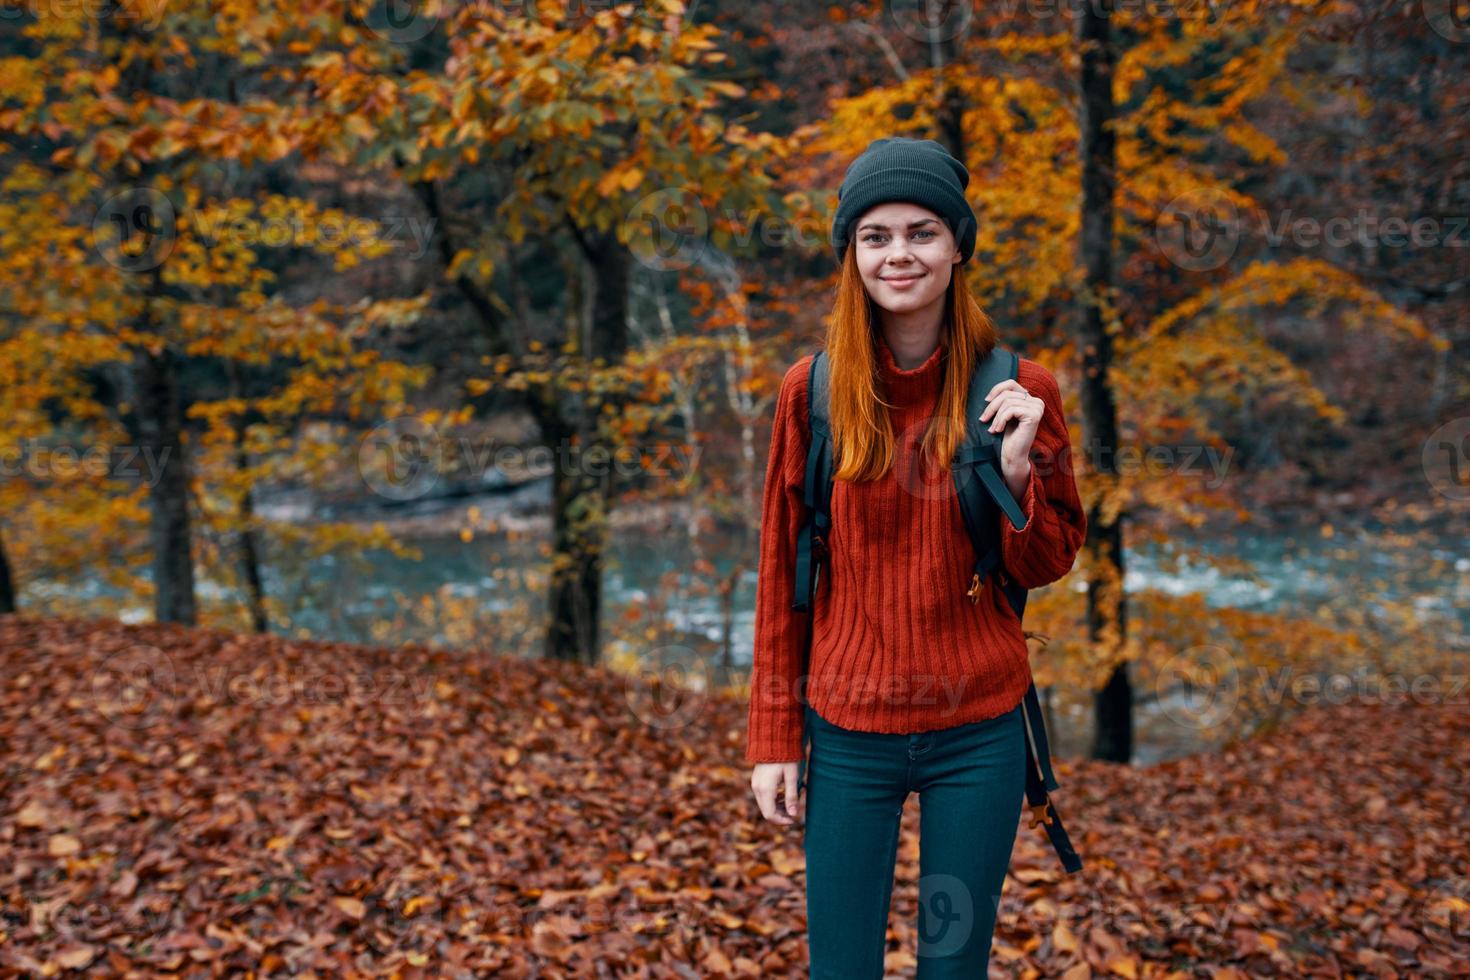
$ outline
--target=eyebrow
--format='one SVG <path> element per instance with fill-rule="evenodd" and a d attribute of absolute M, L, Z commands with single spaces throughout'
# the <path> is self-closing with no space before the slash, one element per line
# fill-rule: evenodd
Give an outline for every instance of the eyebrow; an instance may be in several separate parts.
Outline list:
<path fill-rule="evenodd" d="M 888 226 L 879 223 L 871 222 L 865 222 L 856 230 L 859 232 L 870 229 L 883 230 L 888 230 Z M 924 219 L 918 219 L 909 223 L 907 228 L 912 229 L 928 224 L 933 223 L 937 220 L 933 218 L 926 218 Z"/>

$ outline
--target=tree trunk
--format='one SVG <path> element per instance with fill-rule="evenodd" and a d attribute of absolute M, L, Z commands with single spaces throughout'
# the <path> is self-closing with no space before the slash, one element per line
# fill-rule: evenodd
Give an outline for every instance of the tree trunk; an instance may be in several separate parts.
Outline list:
<path fill-rule="evenodd" d="M 962 90 L 944 79 L 943 70 L 959 61 L 965 31 L 956 25 L 968 27 L 969 19 L 957 13 L 958 3 L 954 0 L 927 0 L 926 8 L 933 17 L 932 23 L 938 28 L 938 36 L 930 39 L 931 67 L 940 72 L 941 88 L 936 116 L 941 132 L 941 141 L 955 158 L 968 166 L 970 162 L 966 158 L 967 147 L 963 126 L 963 117 L 968 106 Z"/>
<path fill-rule="evenodd" d="M 248 608 L 254 632 L 263 634 L 269 632 L 269 621 L 265 610 L 263 582 L 260 569 L 258 539 L 253 526 L 253 491 L 247 488 L 242 497 L 240 507 L 240 519 L 243 526 L 239 534 L 239 559 L 242 576 L 245 582 Z M 243 471 L 249 467 L 249 457 L 242 444 L 237 443 L 236 466 Z"/>
<path fill-rule="evenodd" d="M 16 605 L 12 575 L 2 537 L 0 539 L 0 614 L 13 614 L 16 610 Z"/>
<path fill-rule="evenodd" d="M 607 514 L 615 480 L 611 459 L 589 463 L 585 456 L 598 436 L 599 397 L 596 393 L 548 387 L 526 401 L 554 458 L 552 505 L 553 537 L 552 573 L 548 601 L 548 625 L 544 657 L 593 664 L 600 662 L 601 571 L 607 532 Z M 568 346 L 589 365 L 595 357 L 610 365 L 620 363 L 628 350 L 627 295 L 631 256 L 612 233 L 599 236 L 567 220 L 566 224 L 594 281 L 585 310 L 572 301 L 568 321 L 574 324 Z M 463 273 L 455 281 L 479 317 L 494 355 L 521 353 L 515 331 L 526 326 L 508 322 L 489 293 Z M 436 185 L 421 180 L 413 185 L 422 203 L 443 233 L 435 236 L 446 269 L 462 246 L 445 223 Z M 580 296 L 575 279 L 568 292 Z"/>
<path fill-rule="evenodd" d="M 155 593 L 155 620 L 195 626 L 196 616 L 189 508 L 189 471 L 182 444 L 182 415 L 173 352 L 165 346 L 158 354 L 140 348 L 134 363 L 137 394 L 137 418 L 142 451 L 149 453 L 157 468 L 156 479 L 150 489 L 151 531 Z"/>
<path fill-rule="evenodd" d="M 1081 404 L 1094 470 L 1105 486 L 1116 484 L 1117 417 L 1108 372 L 1112 360 L 1111 339 L 1105 328 L 1103 300 L 1112 298 L 1112 252 L 1116 179 L 1114 134 L 1109 127 L 1116 111 L 1113 103 L 1114 57 L 1110 27 L 1113 14 L 1112 0 L 1099 0 L 1099 4 L 1084 4 L 1078 30 L 1082 44 L 1081 79 L 1080 146 L 1083 188 L 1082 245 L 1086 290 L 1078 329 L 1083 361 Z M 1107 619 L 1116 614 L 1118 645 L 1126 639 L 1126 599 L 1122 587 L 1124 567 L 1120 518 L 1109 522 L 1097 505 L 1090 510 L 1086 547 L 1100 565 L 1088 585 L 1088 638 L 1094 649 L 1105 642 Z M 1095 694 L 1094 758 L 1125 763 L 1131 760 L 1133 748 L 1132 698 L 1126 661 L 1118 664 L 1102 689 Z"/>
<path fill-rule="evenodd" d="M 603 400 L 616 404 L 621 398 L 586 389 L 579 391 L 556 390 L 546 393 L 558 403 L 543 405 L 542 426 L 553 450 L 553 547 L 546 657 L 594 665 L 601 662 L 600 626 L 603 559 L 608 537 L 608 513 L 615 490 L 614 446 L 603 443 L 598 429 Z M 595 357 L 612 366 L 624 360 L 628 346 L 627 309 L 631 254 L 611 235 L 588 239 L 585 230 L 573 228 L 592 281 L 585 309 L 573 318 L 580 331 L 572 344 L 577 355 L 589 366 Z"/>
<path fill-rule="evenodd" d="M 606 479 L 592 473 L 583 454 L 590 443 L 582 426 L 544 427 L 553 451 L 553 492 L 552 496 L 553 548 L 549 603 L 549 617 L 545 657 L 592 665 L 600 663 L 600 621 L 603 557 L 606 541 Z"/>
<path fill-rule="evenodd" d="M 245 584 L 248 610 L 254 632 L 263 634 L 269 631 L 269 623 L 264 604 L 264 592 L 260 568 L 258 539 L 253 526 L 253 489 L 248 483 L 240 501 L 239 561 L 241 574 Z M 243 412 L 235 421 L 236 449 L 234 462 L 241 474 L 248 470 L 250 463 L 245 444 L 247 432 L 247 421 Z M 243 398 L 239 363 L 230 358 L 226 363 L 230 397 L 237 400 Z"/>
<path fill-rule="evenodd" d="M 240 533 L 240 549 L 239 560 L 246 587 L 248 608 L 254 632 L 262 634 L 269 632 L 269 621 L 265 608 L 263 584 L 260 569 L 257 535 L 250 523 L 253 519 L 253 493 L 247 489 L 241 501 L 241 519 L 245 526 Z M 248 456 L 242 448 L 237 451 L 237 465 L 243 468 L 248 466 Z"/>

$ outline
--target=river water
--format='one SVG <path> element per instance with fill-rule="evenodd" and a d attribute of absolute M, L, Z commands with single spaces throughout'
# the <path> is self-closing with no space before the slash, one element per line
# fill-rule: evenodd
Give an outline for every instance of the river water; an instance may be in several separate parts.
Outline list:
<path fill-rule="evenodd" d="M 437 646 L 487 645 L 489 639 L 474 632 L 451 636 L 433 616 L 396 618 L 390 631 L 382 629 L 385 616 L 428 597 L 473 609 L 482 620 L 514 615 L 526 626 L 512 639 L 497 637 L 493 644 L 533 656 L 539 651 L 545 603 L 542 575 L 522 576 L 544 567 L 548 485 L 541 480 L 512 491 L 421 501 L 391 512 L 401 525 L 400 539 L 423 551 L 421 560 L 406 560 L 381 551 L 348 559 L 327 555 L 304 568 L 264 568 L 267 591 L 276 596 L 293 591 L 291 634 L 366 644 L 414 642 Z M 1254 528 L 1215 534 L 1190 543 L 1209 555 L 1249 561 L 1250 575 L 1224 574 L 1207 561 L 1166 567 L 1167 553 L 1158 549 L 1128 550 L 1125 589 L 1204 595 L 1209 606 L 1302 613 L 1325 604 L 1351 602 L 1372 606 L 1411 595 L 1415 610 L 1460 623 L 1453 640 L 1464 650 L 1470 631 L 1470 547 L 1361 551 L 1359 537 L 1384 531 L 1370 524 L 1358 532 L 1339 528 L 1327 538 L 1316 527 L 1266 533 Z M 679 518 L 668 522 L 621 523 L 613 529 L 604 582 L 604 622 L 616 623 L 651 601 L 662 606 L 659 645 L 676 643 L 712 663 L 725 629 L 720 603 L 709 583 L 695 581 L 693 555 Z M 1149 762 L 1209 747 L 1208 739 L 1190 727 L 1171 724 L 1169 698 L 1139 707 L 1136 761 Z M 1063 758 L 1087 751 L 1091 708 L 1085 692 L 1053 692 L 1051 717 L 1056 754 Z M 736 668 L 748 667 L 754 621 L 755 554 L 749 554 L 734 597 L 732 659 Z M 354 507 L 350 514 L 311 502 L 283 500 L 261 505 L 262 512 L 276 519 L 385 519 L 389 514 Z M 465 511 L 469 508 L 514 530 L 477 534 L 469 541 L 443 530 L 463 526 Z M 705 555 L 722 578 L 736 561 L 733 544 L 704 541 Z M 201 599 L 219 593 L 206 582 L 200 585 Z M 139 608 L 123 618 L 146 619 L 149 611 Z"/>

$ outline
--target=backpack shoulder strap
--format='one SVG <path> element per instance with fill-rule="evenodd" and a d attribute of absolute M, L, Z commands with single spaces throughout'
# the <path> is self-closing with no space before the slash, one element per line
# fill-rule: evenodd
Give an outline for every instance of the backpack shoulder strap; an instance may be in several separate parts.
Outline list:
<path fill-rule="evenodd" d="M 965 435 L 951 467 L 958 501 L 977 558 L 967 594 L 976 603 L 988 573 L 1000 566 L 1000 528 L 991 517 L 996 506 L 1018 531 L 1026 525 L 1025 515 L 1005 484 L 1000 468 L 1003 434 L 993 434 L 978 421 L 986 406 L 986 395 L 996 384 L 1018 376 L 1019 358 L 1015 352 L 997 345 L 977 367 L 972 377 L 967 402 Z M 1024 604 L 1024 589 L 1017 595 L 1007 589 L 1012 605 Z"/>
<path fill-rule="evenodd" d="M 1023 529 L 1026 521 L 1024 514 L 998 474 L 1003 434 L 992 434 L 986 427 L 977 423 L 986 406 L 986 396 L 995 385 L 1005 380 L 1018 378 L 1019 356 L 1014 352 L 997 345 L 977 367 L 972 377 L 967 402 L 965 437 L 956 458 L 957 462 L 975 469 L 981 480 L 980 485 L 973 488 L 977 493 L 982 487 L 997 502 L 1017 530 Z M 978 466 L 986 461 L 993 462 L 993 466 Z M 966 492 L 961 488 L 962 498 Z"/>
<path fill-rule="evenodd" d="M 808 611 L 815 592 L 818 569 L 826 558 L 826 537 L 831 525 L 830 508 L 833 473 L 832 449 L 829 420 L 829 360 L 824 350 L 818 350 L 813 356 L 809 367 L 808 390 L 808 422 L 810 437 L 804 479 L 804 498 L 808 519 L 798 535 L 794 601 L 791 608 L 798 611 Z"/>
<path fill-rule="evenodd" d="M 1002 435 L 993 435 L 978 420 L 986 405 L 985 397 L 998 382 L 1019 377 L 1019 355 L 997 345 L 977 368 L 973 376 L 967 402 L 965 438 L 955 458 L 953 470 L 960 506 L 977 558 L 967 596 L 977 603 L 986 573 L 1001 566 L 1000 513 L 1019 531 L 1027 524 L 1024 513 L 1006 485 L 1000 471 Z M 1058 788 L 1051 762 L 1049 742 L 1034 681 L 1025 693 L 1021 705 L 1027 748 L 1025 794 L 1033 815 L 1031 826 L 1042 826 L 1068 873 L 1080 872 L 1082 865 L 1048 793 Z M 1023 616 L 1028 591 L 1006 577 L 1001 568 L 1000 588 L 1019 619 Z"/>

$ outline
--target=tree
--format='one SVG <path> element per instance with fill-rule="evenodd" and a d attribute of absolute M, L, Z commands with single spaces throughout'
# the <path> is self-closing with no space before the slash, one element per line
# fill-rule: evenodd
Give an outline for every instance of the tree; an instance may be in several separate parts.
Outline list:
<path fill-rule="evenodd" d="M 233 198 L 227 191 L 240 165 L 282 154 L 286 145 L 268 133 L 245 133 L 230 127 L 234 116 L 186 95 L 204 92 L 226 106 L 250 82 L 259 39 L 231 28 L 229 14 L 214 3 L 173 4 L 154 26 L 121 15 L 95 20 L 83 9 L 43 8 L 24 26 L 24 50 L 6 63 L 15 85 L 0 124 L 11 230 L 3 242 L 0 311 L 11 326 L 11 349 L 39 368 L 16 396 L 33 421 L 30 438 L 94 440 L 106 460 L 119 451 L 140 456 L 154 468 L 135 480 L 94 481 L 77 497 L 72 484 L 49 472 L 33 483 L 47 494 L 35 505 L 54 514 L 68 511 L 69 534 L 90 524 L 92 537 L 70 561 L 39 535 L 45 522 L 25 524 L 36 535 L 20 549 L 30 559 L 46 552 L 61 564 L 96 562 L 101 535 L 128 537 L 137 492 L 148 499 L 155 618 L 192 625 L 201 538 L 198 525 L 220 536 L 259 526 L 250 511 L 227 502 L 223 511 L 212 489 L 240 476 L 236 441 L 244 437 L 273 448 L 259 473 L 323 472 L 309 445 L 278 451 L 309 415 L 399 403 L 428 374 L 357 348 L 369 325 L 401 319 L 402 302 L 292 305 L 272 293 L 277 274 L 267 264 L 284 248 L 330 257 L 341 270 L 390 251 L 371 221 L 360 236 L 341 243 L 321 237 L 326 225 L 345 226 L 348 216 L 305 200 L 257 191 Z M 379 531 L 348 535 L 326 525 L 315 532 L 323 540 L 383 543 Z M 228 583 L 234 564 L 206 554 L 207 567 Z M 54 415 L 92 428 L 53 433 Z M 225 374 L 256 390 L 231 392 Z"/>
<path fill-rule="evenodd" d="M 1100 450 L 1093 469 L 1099 481 L 1116 480 L 1117 413 L 1109 378 L 1113 357 L 1105 304 L 1113 293 L 1116 157 L 1113 96 L 1115 56 L 1111 33 L 1114 12 L 1108 0 L 1086 5 L 1078 24 L 1081 59 L 1079 128 L 1081 137 L 1078 152 L 1082 169 L 1081 260 L 1084 267 L 1084 290 L 1078 328 L 1082 362 L 1082 398 L 1084 428 L 1092 444 Z M 1101 645 L 1110 630 L 1121 640 L 1127 636 L 1127 607 L 1121 596 L 1124 573 L 1122 530 L 1117 517 L 1094 504 L 1088 511 L 1087 551 L 1108 574 L 1094 577 L 1088 587 L 1088 634 L 1090 642 Z M 1094 758 L 1128 763 L 1132 756 L 1133 708 L 1127 661 L 1117 664 L 1095 698 Z"/>
<path fill-rule="evenodd" d="M 888 34 L 862 24 L 875 67 L 892 66 L 897 79 L 832 100 L 829 118 L 811 126 L 806 144 L 811 167 L 836 184 L 844 163 L 880 136 L 899 134 L 942 139 L 964 148 L 974 177 L 967 190 L 981 220 L 971 284 L 1014 347 L 1060 371 L 1077 366 L 1084 430 L 1078 477 L 1092 526 L 1076 571 L 1087 578 L 1086 610 L 1066 607 L 1067 589 L 1028 605 L 1028 619 L 1061 614 L 1084 622 L 1085 642 L 1062 644 L 1045 673 L 1072 676 L 1095 693 L 1094 754 L 1119 761 L 1132 757 L 1129 665 L 1156 655 L 1127 630 L 1129 601 L 1123 590 L 1122 547 L 1129 516 L 1142 537 L 1163 537 L 1169 526 L 1196 526 L 1208 514 L 1241 515 L 1238 484 L 1201 488 L 1183 472 L 1116 465 L 1121 453 L 1222 446 L 1221 410 L 1254 398 L 1334 426 L 1344 415 L 1270 335 L 1272 319 L 1320 318 L 1415 343 L 1437 343 L 1416 318 L 1392 307 L 1359 277 L 1318 255 L 1272 255 L 1234 215 L 1260 210 L 1250 191 L 1286 154 L 1245 112 L 1271 99 L 1318 10 L 1289 4 L 1251 3 L 1216 9 L 1150 11 L 1090 5 L 1074 39 L 1067 18 L 1016 18 L 1002 10 L 954 20 L 941 3 L 937 39 L 929 22 L 897 20 Z M 1301 101 L 1273 104 L 1284 130 Z M 855 16 L 844 9 L 829 15 L 842 26 Z M 1155 678 L 1163 664 L 1144 664 Z"/>
<path fill-rule="evenodd" d="M 594 462 L 640 436 L 642 422 L 629 403 L 664 395 L 653 370 L 629 363 L 629 283 L 635 272 L 692 265 L 688 242 L 722 248 L 733 242 L 732 212 L 772 213 L 781 207 L 765 171 L 783 149 L 779 141 L 719 117 L 719 105 L 742 91 L 738 85 L 700 77 L 699 68 L 723 61 L 714 27 L 686 25 L 679 0 L 659 0 L 645 5 L 618 5 L 581 19 L 559 3 L 538 4 L 530 14 L 484 3 L 457 8 L 441 23 L 450 53 L 440 64 L 428 32 L 421 43 L 316 51 L 299 76 L 314 91 L 309 119 L 296 119 L 293 134 L 304 154 L 363 164 L 390 162 L 437 225 L 438 260 L 478 324 L 493 372 L 467 381 L 471 396 L 512 393 L 537 421 L 543 443 L 553 450 L 553 534 L 546 657 L 592 663 L 600 659 L 601 570 L 615 480 Z"/>

